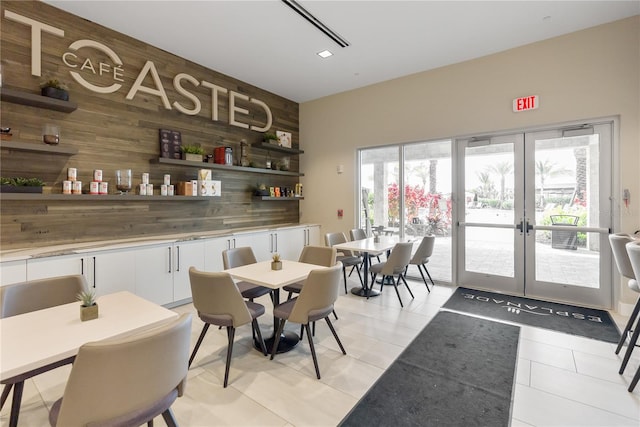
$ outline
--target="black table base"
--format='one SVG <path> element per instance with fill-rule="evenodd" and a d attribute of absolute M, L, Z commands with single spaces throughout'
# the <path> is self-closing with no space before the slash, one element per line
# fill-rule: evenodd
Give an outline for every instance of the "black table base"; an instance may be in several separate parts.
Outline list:
<path fill-rule="evenodd" d="M 281 336 L 278 344 L 278 348 L 276 354 L 286 353 L 291 350 L 299 343 L 300 337 L 296 333 L 289 331 L 284 331 Z M 275 338 L 274 336 L 264 339 L 265 344 L 268 354 L 271 354 Z M 256 341 L 254 341 L 254 345 L 257 350 L 262 351 L 260 344 Z"/>
<path fill-rule="evenodd" d="M 379 291 L 373 289 L 369 289 L 368 292 L 366 289 L 362 287 L 354 287 L 349 291 L 353 294 L 362 297 L 374 297 L 380 295 Z"/>

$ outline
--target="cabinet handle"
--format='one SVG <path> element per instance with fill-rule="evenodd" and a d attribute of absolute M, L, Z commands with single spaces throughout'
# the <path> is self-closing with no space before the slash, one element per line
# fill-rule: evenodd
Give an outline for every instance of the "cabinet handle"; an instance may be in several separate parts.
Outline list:
<path fill-rule="evenodd" d="M 168 269 L 168 273 L 171 273 L 172 271 L 172 252 L 171 247 L 168 248 L 169 254 L 169 261 L 168 265 L 169 265 Z"/>
<path fill-rule="evenodd" d="M 84 258 L 80 258 L 81 264 L 81 275 L 84 275 Z"/>
<path fill-rule="evenodd" d="M 275 243 L 275 252 L 278 252 L 278 237 L 277 233 L 274 233 Z"/>
<path fill-rule="evenodd" d="M 236 239 L 235 238 L 231 239 L 233 240 L 233 248 L 236 248 Z"/>
<path fill-rule="evenodd" d="M 180 270 L 180 246 L 177 246 L 177 262 L 176 271 L 179 272 Z"/>
<path fill-rule="evenodd" d="M 94 255 L 93 260 L 93 287 L 95 290 L 96 286 L 97 279 L 96 272 L 96 258 Z"/>

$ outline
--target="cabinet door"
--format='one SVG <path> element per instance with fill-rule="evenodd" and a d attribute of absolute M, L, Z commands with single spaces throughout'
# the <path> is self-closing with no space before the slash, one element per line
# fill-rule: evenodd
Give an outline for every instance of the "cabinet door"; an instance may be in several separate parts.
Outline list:
<path fill-rule="evenodd" d="M 93 280 L 93 286 L 98 296 L 124 291 L 135 293 L 135 273 L 136 269 L 135 256 L 135 249 L 125 249 L 123 250 L 118 250 L 99 252 L 90 254 L 89 259 L 92 264 Z"/>
<path fill-rule="evenodd" d="M 65 255 L 49 257 L 28 259 L 26 262 L 26 280 L 34 280 L 59 276 L 80 274 L 84 275 L 87 280 L 88 284 L 92 286 L 93 272 L 92 267 L 89 265 L 91 258 L 75 254 L 73 255 Z"/>
<path fill-rule="evenodd" d="M 224 269 L 222 257 L 222 252 L 227 249 L 231 248 L 233 244 L 233 236 L 226 236 L 228 237 L 223 237 L 211 239 L 207 239 L 204 243 L 204 270 L 208 272 L 219 272 Z"/>
<path fill-rule="evenodd" d="M 234 248 L 248 246 L 252 247 L 255 257 L 258 262 L 271 259 L 273 246 L 275 241 L 272 235 L 275 233 L 268 231 L 256 233 L 238 234 L 233 236 Z"/>
<path fill-rule="evenodd" d="M 135 253 L 135 293 L 139 296 L 155 303 L 162 305 L 173 302 L 173 247 L 170 243 L 169 245 L 156 246 L 137 249 Z"/>
<path fill-rule="evenodd" d="M 9 261 L 0 263 L 0 286 L 22 282 L 27 280 L 26 265 L 26 260 L 20 260 L 16 261 Z"/>
<path fill-rule="evenodd" d="M 306 245 L 318 246 L 322 246 L 323 244 L 321 237 L 320 230 L 320 226 L 319 225 L 313 226 L 306 227 Z"/>
<path fill-rule="evenodd" d="M 283 259 L 292 260 L 298 260 L 305 243 L 305 229 L 301 227 L 299 228 L 294 228 L 278 230 L 275 235 L 274 253 L 279 253 Z"/>
<path fill-rule="evenodd" d="M 195 242 L 183 242 L 174 244 L 174 255 L 173 259 L 174 263 L 173 280 L 173 302 L 192 298 L 189 275 L 189 268 L 192 266 L 199 270 L 204 270 L 205 262 L 205 244 L 202 240 Z"/>

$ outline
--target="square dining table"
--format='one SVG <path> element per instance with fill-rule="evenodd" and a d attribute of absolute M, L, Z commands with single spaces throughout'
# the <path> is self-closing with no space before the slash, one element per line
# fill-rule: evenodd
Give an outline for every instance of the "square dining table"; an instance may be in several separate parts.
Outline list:
<path fill-rule="evenodd" d="M 234 279 L 244 281 L 269 288 L 274 290 L 273 295 L 273 303 L 275 307 L 280 301 L 280 288 L 293 283 L 304 281 L 312 270 L 326 268 L 318 265 L 287 260 L 282 260 L 282 270 L 271 270 L 271 261 L 264 261 L 245 265 L 224 270 L 230 274 Z M 278 345 L 277 353 L 287 352 L 297 345 L 300 339 L 296 333 L 284 330 Z M 265 340 L 265 345 L 270 353 L 275 339 L 275 334 L 278 324 L 278 319 L 274 317 L 274 327 L 272 336 Z M 260 349 L 259 345 L 255 343 L 256 348 Z"/>
<path fill-rule="evenodd" d="M 397 243 L 410 242 L 414 240 L 412 237 L 401 237 L 394 235 L 392 236 L 379 236 L 378 238 L 372 237 L 333 245 L 338 251 L 343 250 L 358 252 L 363 255 L 363 286 L 354 287 L 350 290 L 352 294 L 363 297 L 379 296 L 380 292 L 373 289 L 373 283 L 369 286 L 369 272 L 370 256 L 375 256 L 390 251 Z"/>
<path fill-rule="evenodd" d="M 125 335 L 153 327 L 178 316 L 177 313 L 128 292 L 124 291 L 102 296 L 97 299 L 99 310 L 99 318 L 87 321 L 80 321 L 80 303 L 76 302 L 57 306 L 0 319 L 0 383 L 14 386 L 9 426 L 13 427 L 17 426 L 24 381 L 36 375 L 72 362 L 81 346 L 86 343 Z"/>

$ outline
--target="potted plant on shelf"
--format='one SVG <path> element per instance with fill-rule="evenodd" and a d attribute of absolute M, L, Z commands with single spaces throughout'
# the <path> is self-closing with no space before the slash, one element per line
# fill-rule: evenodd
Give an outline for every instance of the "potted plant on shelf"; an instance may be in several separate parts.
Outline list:
<path fill-rule="evenodd" d="M 94 319 L 98 318 L 98 305 L 95 299 L 95 292 L 91 290 L 86 289 L 77 295 L 77 299 L 81 301 L 80 312 L 80 317 L 81 321 L 85 321 Z"/>
<path fill-rule="evenodd" d="M 42 193 L 42 189 L 45 184 L 40 178 L 36 178 L 13 177 L 15 178 L 0 177 L 0 193 Z"/>
<path fill-rule="evenodd" d="M 268 196 L 270 195 L 270 191 L 269 190 L 264 183 L 261 183 L 257 185 L 255 191 L 255 196 Z"/>
<path fill-rule="evenodd" d="M 274 270 L 281 270 L 282 268 L 282 262 L 280 256 L 281 255 L 277 253 L 272 256 L 271 269 Z"/>
<path fill-rule="evenodd" d="M 269 133 L 264 133 L 263 137 L 263 141 L 266 143 L 278 145 L 278 139 L 276 135 L 277 134 Z"/>
<path fill-rule="evenodd" d="M 183 160 L 202 162 L 203 160 L 204 149 L 202 147 L 195 145 L 187 145 L 189 144 L 181 146 Z"/>
<path fill-rule="evenodd" d="M 41 84 L 41 95 L 48 97 L 58 99 L 65 101 L 69 101 L 69 94 L 67 90 L 66 85 L 62 83 L 56 79 L 49 79 Z"/>

